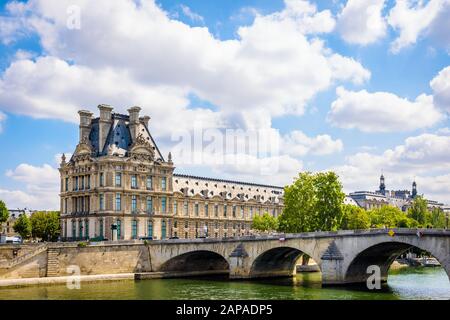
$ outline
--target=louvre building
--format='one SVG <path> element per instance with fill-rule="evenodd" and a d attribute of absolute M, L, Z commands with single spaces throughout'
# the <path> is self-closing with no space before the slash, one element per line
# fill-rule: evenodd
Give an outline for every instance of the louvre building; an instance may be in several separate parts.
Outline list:
<path fill-rule="evenodd" d="M 71 158 L 67 160 L 63 154 L 59 171 L 61 176 L 61 227 L 63 240 L 99 239 L 124 240 L 147 238 L 151 239 L 211 237 L 232 237 L 252 234 L 251 223 L 254 215 L 260 215 L 266 212 L 278 217 L 282 210 L 283 188 L 274 186 L 185 175 L 175 174 L 171 154 L 165 160 L 149 131 L 150 116 L 139 117 L 140 107 L 133 107 L 128 110 L 128 115 L 114 113 L 113 108 L 107 105 L 99 105 L 100 116 L 95 119 L 90 111 L 79 111 L 80 119 L 79 142 Z"/>

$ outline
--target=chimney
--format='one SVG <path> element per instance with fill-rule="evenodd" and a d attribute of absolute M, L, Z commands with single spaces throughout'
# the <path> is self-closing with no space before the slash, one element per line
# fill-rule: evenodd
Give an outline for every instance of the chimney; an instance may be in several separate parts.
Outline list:
<path fill-rule="evenodd" d="M 136 106 L 135 106 L 128 109 L 129 115 L 129 128 L 133 143 L 134 142 L 138 135 L 139 125 L 139 113 L 141 109 L 140 107 Z"/>
<path fill-rule="evenodd" d="M 100 111 L 99 128 L 99 152 L 102 152 L 106 141 L 106 139 L 112 124 L 112 112 L 113 108 L 108 105 L 102 104 L 97 107 Z"/>
<path fill-rule="evenodd" d="M 144 124 L 147 129 L 148 129 L 149 122 L 151 118 L 148 116 L 143 116 L 145 117 L 141 117 L 140 119 Z"/>
<path fill-rule="evenodd" d="M 78 113 L 80 117 L 79 134 L 79 141 L 87 141 L 89 138 L 89 133 L 90 135 L 92 117 L 93 113 L 89 111 L 84 110 L 80 110 Z"/>

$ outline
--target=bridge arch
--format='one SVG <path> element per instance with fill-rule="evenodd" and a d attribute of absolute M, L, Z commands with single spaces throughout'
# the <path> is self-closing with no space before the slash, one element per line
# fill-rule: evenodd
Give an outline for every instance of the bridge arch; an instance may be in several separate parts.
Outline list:
<path fill-rule="evenodd" d="M 190 276 L 210 274 L 220 274 L 229 273 L 230 266 L 228 261 L 220 254 L 216 252 L 207 250 L 194 250 L 177 255 L 163 263 L 159 270 L 163 272 L 180 273 L 180 275 L 186 275 Z"/>
<path fill-rule="evenodd" d="M 400 256 L 412 248 L 416 248 L 427 252 L 437 259 L 445 270 L 450 281 L 450 252 L 444 252 L 440 246 L 435 246 L 434 241 L 430 242 L 430 241 L 420 244 L 416 241 L 394 240 L 396 241 L 382 241 L 368 246 L 357 252 L 354 256 L 349 258 L 349 262 L 344 274 L 344 283 L 365 283 L 370 275 L 367 272 L 367 268 L 372 265 L 375 265 L 380 267 L 382 282 L 387 282 L 389 269 L 396 258 Z"/>
<path fill-rule="evenodd" d="M 291 276 L 295 274 L 295 267 L 297 262 L 301 256 L 307 253 L 295 247 L 289 246 L 275 246 L 259 254 L 254 260 L 251 266 L 250 273 L 250 278 L 267 277 L 276 277 Z M 311 255 L 309 255 L 312 259 Z"/>

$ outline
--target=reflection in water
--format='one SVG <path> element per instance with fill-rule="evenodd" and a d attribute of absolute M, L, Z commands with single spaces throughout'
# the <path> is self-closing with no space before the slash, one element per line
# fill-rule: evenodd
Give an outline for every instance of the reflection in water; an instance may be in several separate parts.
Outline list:
<path fill-rule="evenodd" d="M 293 278 L 264 279 L 253 281 L 230 281 L 225 278 L 167 279 L 160 279 L 136 281 L 131 280 L 97 283 L 82 283 L 80 290 L 69 290 L 63 285 L 0 289 L 0 299 L 186 299 L 217 299 L 302 299 L 306 300 L 317 299 L 444 299 L 450 299 L 450 284 L 445 271 L 441 268 L 406 268 L 390 272 L 388 284 L 383 286 L 381 290 L 371 291 L 364 287 L 321 287 L 321 272 L 299 274 Z"/>

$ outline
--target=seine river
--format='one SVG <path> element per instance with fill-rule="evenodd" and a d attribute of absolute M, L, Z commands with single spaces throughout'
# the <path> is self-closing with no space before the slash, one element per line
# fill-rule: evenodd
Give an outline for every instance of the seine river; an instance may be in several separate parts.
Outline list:
<path fill-rule="evenodd" d="M 381 290 L 371 291 L 354 288 L 331 287 L 322 288 L 320 283 L 321 277 L 320 273 L 306 273 L 300 274 L 293 278 L 278 279 L 262 281 L 228 281 L 224 279 L 167 279 L 132 281 L 133 280 L 82 284 L 79 290 L 68 290 L 65 285 L 41 286 L 7 289 L 0 289 L 0 299 L 183 299 L 187 300 L 198 299 L 212 299 L 216 300 L 231 299 L 331 299 L 425 299 L 450 299 L 450 283 L 447 276 L 442 268 L 405 268 L 390 272 L 388 283 Z"/>

